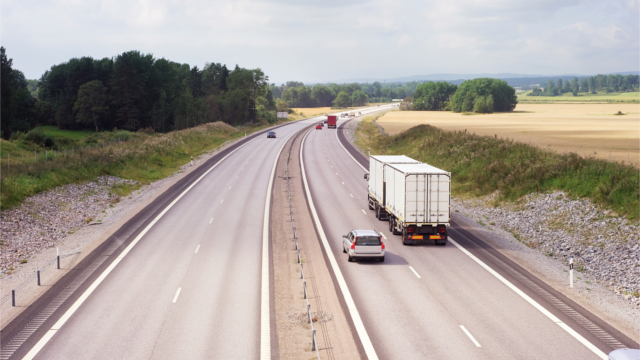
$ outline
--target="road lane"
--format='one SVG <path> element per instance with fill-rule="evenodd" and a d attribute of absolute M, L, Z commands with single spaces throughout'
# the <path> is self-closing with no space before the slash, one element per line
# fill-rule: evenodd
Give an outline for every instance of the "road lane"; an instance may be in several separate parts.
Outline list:
<path fill-rule="evenodd" d="M 426 246 L 403 247 L 397 237 L 387 231 L 387 223 L 378 221 L 371 212 L 364 217 L 367 191 L 362 169 L 348 156 L 337 142 L 333 130 L 311 132 L 307 138 L 303 154 L 314 201 L 324 228 L 378 354 L 382 358 L 450 358 L 453 353 L 457 357 L 501 359 L 522 358 L 545 358 L 590 359 L 597 358 L 592 352 L 498 281 L 450 244 L 444 247 Z M 387 236 L 387 259 L 383 265 L 374 262 L 350 264 L 342 254 L 341 236 L 354 228 L 375 228 Z M 460 328 L 462 324 L 483 347 L 478 348 Z M 422 278 L 418 278 L 405 269 L 410 265 Z"/>

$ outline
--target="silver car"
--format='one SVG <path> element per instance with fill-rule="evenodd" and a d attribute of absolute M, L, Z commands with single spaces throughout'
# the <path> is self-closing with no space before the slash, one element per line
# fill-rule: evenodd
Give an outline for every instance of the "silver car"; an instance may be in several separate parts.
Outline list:
<path fill-rule="evenodd" d="M 353 230 L 348 234 L 343 236 L 343 252 L 348 254 L 348 261 L 351 262 L 358 259 L 376 259 L 383 263 L 384 259 L 385 251 L 385 246 L 380 235 L 375 230 Z"/>

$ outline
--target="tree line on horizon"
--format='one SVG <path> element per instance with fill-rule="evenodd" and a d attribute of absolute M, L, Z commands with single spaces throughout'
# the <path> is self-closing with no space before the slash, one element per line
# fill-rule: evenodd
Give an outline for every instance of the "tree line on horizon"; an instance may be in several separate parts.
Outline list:
<path fill-rule="evenodd" d="M 408 96 L 412 96 L 419 83 L 417 82 L 411 82 L 403 84 L 397 83 L 385 83 L 375 82 L 371 84 L 360 84 L 356 83 L 348 84 L 316 84 L 312 86 L 306 86 L 301 82 L 293 81 L 289 81 L 277 87 L 274 83 L 270 87 L 277 104 L 279 111 L 285 111 L 289 108 L 330 107 L 342 108 L 352 106 L 363 106 L 370 102 L 390 102 L 394 99 L 403 99 Z"/>
<path fill-rule="evenodd" d="M 596 94 L 600 91 L 604 91 L 608 93 L 617 92 L 638 91 L 639 85 L 639 75 L 622 75 L 618 74 L 608 75 L 597 74 L 599 75 L 588 77 L 583 77 L 579 79 L 575 77 L 570 81 L 564 81 L 560 78 L 555 83 L 552 78 L 547 81 L 547 86 L 542 89 L 535 87 L 527 96 L 558 96 L 565 93 L 571 93 L 576 96 L 580 93 L 589 93 Z"/>
<path fill-rule="evenodd" d="M 39 125 L 55 125 L 61 129 L 74 129 L 111 130 L 116 128 L 134 131 L 142 129 L 163 132 L 183 129 L 205 123 L 219 121 L 234 125 L 258 122 L 276 123 L 276 105 L 268 83 L 268 77 L 259 69 L 247 69 L 237 66 L 231 70 L 219 63 L 206 63 L 204 69 L 163 59 L 155 59 L 152 54 L 144 54 L 138 51 L 125 52 L 112 58 L 94 59 L 90 57 L 73 58 L 66 62 L 53 66 L 43 74 L 36 84 L 31 80 L 26 80 L 22 72 L 13 68 L 12 60 L 7 57 L 5 48 L 1 46 L 2 78 L 2 138 L 9 139 L 14 132 L 26 132 Z M 34 88 L 37 96 L 32 95 Z"/>

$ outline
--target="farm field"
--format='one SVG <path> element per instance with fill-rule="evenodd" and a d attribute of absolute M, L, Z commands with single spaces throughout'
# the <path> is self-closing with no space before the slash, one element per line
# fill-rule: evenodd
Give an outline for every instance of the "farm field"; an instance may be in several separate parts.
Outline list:
<path fill-rule="evenodd" d="M 579 103 L 586 102 L 591 103 L 595 102 L 616 103 L 640 103 L 640 92 L 611 93 L 601 92 L 597 94 L 592 94 L 578 93 L 578 96 L 573 97 L 572 93 L 567 93 L 557 96 L 527 96 L 530 91 L 518 94 L 518 99 L 519 103 L 529 102 L 536 103 L 546 102 L 573 103 Z"/>
<path fill-rule="evenodd" d="M 498 113 L 482 115 L 463 115 L 458 113 L 431 111 L 392 111 L 379 118 L 376 122 L 389 134 L 396 134 L 420 124 L 428 124 L 446 130 L 464 130 L 481 135 L 496 136 L 515 140 L 558 152 L 573 152 L 585 157 L 593 157 L 627 163 L 627 161 L 638 166 L 640 162 L 639 148 L 640 138 L 640 104 L 559 104 L 519 104 L 512 113 Z M 627 115 L 613 115 L 619 111 Z"/>
<path fill-rule="evenodd" d="M 340 109 L 334 109 L 330 107 L 303 108 L 292 108 L 297 114 L 301 114 L 304 117 L 310 117 L 314 116 L 323 115 L 326 113 L 344 112 L 348 112 L 369 106 L 380 105 L 387 103 L 371 103 L 370 105 L 359 107 L 352 107 Z"/>

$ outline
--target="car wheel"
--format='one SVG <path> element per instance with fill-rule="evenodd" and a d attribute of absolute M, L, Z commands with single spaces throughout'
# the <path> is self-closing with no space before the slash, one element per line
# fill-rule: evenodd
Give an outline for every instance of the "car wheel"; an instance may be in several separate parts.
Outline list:
<path fill-rule="evenodd" d="M 352 257 L 349 255 L 348 258 L 348 262 L 353 262 L 354 261 Z"/>
<path fill-rule="evenodd" d="M 384 262 L 385 261 L 385 257 L 384 256 L 379 258 L 379 262 Z"/>
<path fill-rule="evenodd" d="M 346 248 L 345 249 L 343 245 L 343 253 L 347 253 Z"/>

